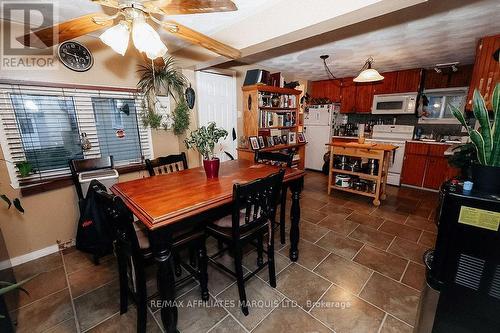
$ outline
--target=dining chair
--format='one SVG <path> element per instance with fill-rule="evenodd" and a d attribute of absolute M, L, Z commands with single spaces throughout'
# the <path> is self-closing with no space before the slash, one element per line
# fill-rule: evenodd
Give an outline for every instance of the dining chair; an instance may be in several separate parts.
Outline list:
<path fill-rule="evenodd" d="M 176 172 L 188 169 L 188 165 L 186 155 L 184 151 L 179 154 L 172 154 L 167 156 L 159 157 L 153 160 L 147 159 L 145 160 L 146 168 L 150 176 L 152 176 Z M 175 275 L 180 276 L 182 272 L 181 270 L 180 263 L 181 259 L 179 253 L 174 253 L 174 261 Z M 192 266 L 196 266 L 196 255 L 194 249 L 189 250 L 190 263 Z"/>
<path fill-rule="evenodd" d="M 228 246 L 209 257 L 210 262 L 226 272 L 236 277 L 242 312 L 245 316 L 249 313 L 244 283 L 267 265 L 269 272 L 269 282 L 272 287 L 276 287 L 276 281 L 274 251 L 274 227 L 277 202 L 279 198 L 285 170 L 281 169 L 278 173 L 243 184 L 233 184 L 233 191 L 231 213 L 207 225 L 207 233 Z M 242 262 L 242 247 L 247 244 L 251 244 L 257 247 L 257 269 L 244 277 Z M 215 260 L 219 256 L 228 249 L 234 254 L 234 271 Z M 267 251 L 264 250 L 263 241 L 265 233 L 269 233 Z M 263 252 L 267 253 L 267 262 L 263 262 Z"/>
<path fill-rule="evenodd" d="M 174 154 L 162 157 L 157 158 L 152 160 L 148 159 L 145 160 L 146 168 L 150 176 L 162 174 L 175 172 L 183 170 L 188 169 L 188 165 L 186 155 L 183 151 L 182 153 L 178 154 Z"/>
<path fill-rule="evenodd" d="M 276 152 L 269 152 L 257 151 L 254 156 L 255 162 L 260 163 L 275 165 L 282 167 L 291 167 L 293 160 L 294 152 L 292 151 L 288 153 Z M 280 243 L 285 244 L 286 239 L 286 235 L 285 224 L 281 222 L 285 220 L 284 213 L 285 215 L 285 204 L 286 200 L 287 188 L 284 186 L 282 190 L 283 197 L 280 203 L 280 215 L 284 215 L 282 219 L 280 217 L 280 222 L 276 222 L 280 228 Z"/>
<path fill-rule="evenodd" d="M 89 186 L 95 191 L 97 200 L 109 226 L 114 235 L 114 248 L 118 263 L 120 294 L 120 314 L 126 313 L 128 308 L 128 294 L 130 293 L 137 309 L 137 332 L 146 332 L 147 316 L 147 299 L 146 274 L 145 269 L 147 265 L 155 264 L 148 237 L 143 228 L 136 227 L 133 216 L 120 197 L 108 193 L 102 184 L 95 180 Z M 182 264 L 189 274 L 176 281 L 176 286 L 180 285 L 194 277 L 198 279 L 200 283 L 202 299 L 207 301 L 209 297 L 208 290 L 207 258 L 205 243 L 205 233 L 203 229 L 194 229 L 175 235 L 174 233 L 172 251 L 178 251 L 186 247 L 194 246 L 198 249 L 199 264 L 197 269 L 188 265 Z M 154 293 L 150 298 L 156 297 Z"/>

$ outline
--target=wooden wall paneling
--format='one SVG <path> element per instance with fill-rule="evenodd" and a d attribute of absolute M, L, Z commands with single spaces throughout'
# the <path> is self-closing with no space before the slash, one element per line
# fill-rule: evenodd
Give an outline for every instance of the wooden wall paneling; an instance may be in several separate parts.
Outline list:
<path fill-rule="evenodd" d="M 452 87 L 462 87 L 469 86 L 471 81 L 471 78 L 473 70 L 473 64 L 470 65 L 458 66 L 458 71 L 453 73 L 450 77 L 448 82 L 447 87 L 451 88 Z"/>

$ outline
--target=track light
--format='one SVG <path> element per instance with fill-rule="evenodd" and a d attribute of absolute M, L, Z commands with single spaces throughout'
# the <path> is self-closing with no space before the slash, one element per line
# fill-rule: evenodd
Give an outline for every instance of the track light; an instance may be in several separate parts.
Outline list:
<path fill-rule="evenodd" d="M 439 74 L 440 73 L 442 73 L 442 70 L 440 68 L 436 67 L 434 67 L 435 72 Z"/>

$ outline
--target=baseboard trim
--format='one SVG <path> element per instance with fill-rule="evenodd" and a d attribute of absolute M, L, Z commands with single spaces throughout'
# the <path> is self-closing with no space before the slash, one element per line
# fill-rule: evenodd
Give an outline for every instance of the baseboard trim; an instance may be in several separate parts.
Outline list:
<path fill-rule="evenodd" d="M 23 255 L 12 258 L 9 260 L 5 260 L 0 262 L 0 270 L 2 270 L 11 267 L 17 266 L 30 261 L 49 255 L 55 253 L 59 251 L 59 244 L 55 244 L 44 248 L 40 249 Z"/>

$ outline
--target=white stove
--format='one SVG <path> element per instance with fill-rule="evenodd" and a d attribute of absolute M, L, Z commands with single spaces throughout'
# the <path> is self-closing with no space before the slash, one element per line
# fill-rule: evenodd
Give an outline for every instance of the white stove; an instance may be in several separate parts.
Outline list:
<path fill-rule="evenodd" d="M 374 125 L 372 132 L 372 138 L 366 140 L 369 142 L 385 143 L 394 145 L 398 147 L 391 157 L 387 179 L 388 184 L 399 186 L 403 164 L 405 148 L 405 144 L 407 140 L 411 140 L 413 138 L 414 126 L 404 125 Z"/>

